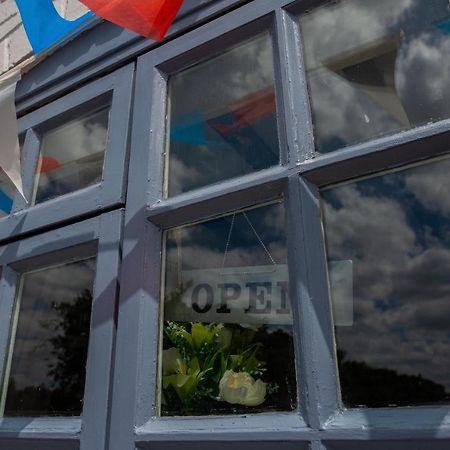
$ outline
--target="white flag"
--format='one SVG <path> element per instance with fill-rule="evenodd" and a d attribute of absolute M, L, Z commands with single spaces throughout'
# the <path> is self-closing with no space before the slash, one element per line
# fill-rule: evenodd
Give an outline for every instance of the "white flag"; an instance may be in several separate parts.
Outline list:
<path fill-rule="evenodd" d="M 0 82 L 0 166 L 13 183 L 24 198 L 20 166 L 20 149 L 18 137 L 18 131 L 17 118 L 15 104 L 15 95 L 16 85 L 20 78 L 20 72 L 18 71 Z"/>

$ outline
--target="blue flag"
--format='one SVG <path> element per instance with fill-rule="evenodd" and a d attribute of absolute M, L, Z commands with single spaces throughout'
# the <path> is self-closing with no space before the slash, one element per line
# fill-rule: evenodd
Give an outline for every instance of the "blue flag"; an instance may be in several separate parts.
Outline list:
<path fill-rule="evenodd" d="M 66 35 L 70 33 L 84 23 L 88 18 L 93 16 L 92 12 L 87 13 L 74 21 L 67 20 L 61 17 L 53 4 L 52 0 L 15 0 L 22 18 L 23 24 L 30 43 L 35 53 L 38 53 L 46 49 Z"/>

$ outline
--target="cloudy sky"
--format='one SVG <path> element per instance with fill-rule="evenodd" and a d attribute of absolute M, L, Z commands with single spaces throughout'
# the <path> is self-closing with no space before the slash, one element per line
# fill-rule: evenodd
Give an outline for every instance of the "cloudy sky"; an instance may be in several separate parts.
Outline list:
<path fill-rule="evenodd" d="M 450 253 L 450 202 L 447 195 L 450 190 L 450 160 L 446 159 L 334 188 L 323 193 L 323 206 L 328 258 L 332 260 L 352 260 L 354 272 L 354 325 L 350 327 L 336 327 L 338 347 L 347 352 L 347 359 L 365 362 L 374 368 L 390 368 L 401 374 L 421 375 L 450 389 Z"/>
<path fill-rule="evenodd" d="M 273 104 L 274 64 L 271 38 L 268 33 L 264 34 L 217 55 L 212 55 L 209 59 L 170 78 L 169 85 L 169 115 L 170 121 L 169 138 L 169 195 L 175 195 L 188 190 L 276 165 L 279 159 L 279 150 L 275 106 L 267 109 L 267 98 L 260 93 L 272 93 Z M 264 111 L 265 113 L 241 127 L 232 112 L 240 107 L 236 105 L 243 99 L 248 99 L 253 97 L 254 104 L 253 111 Z M 234 127 L 233 131 L 221 132 L 216 128 L 224 125 Z M 263 98 L 258 103 L 258 94 Z"/>
<path fill-rule="evenodd" d="M 450 63 L 447 57 L 450 47 L 450 22 L 449 4 L 447 0 L 377 0 L 348 0 L 316 9 L 301 18 L 301 22 L 310 93 L 314 119 L 317 150 L 323 154 L 338 148 L 448 117 L 450 112 Z"/>

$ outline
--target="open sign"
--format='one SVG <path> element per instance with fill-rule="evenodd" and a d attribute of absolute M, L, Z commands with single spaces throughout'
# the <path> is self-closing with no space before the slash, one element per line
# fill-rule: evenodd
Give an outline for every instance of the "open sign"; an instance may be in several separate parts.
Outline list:
<path fill-rule="evenodd" d="M 257 324 L 269 324 L 288 325 L 292 324 L 292 313 L 288 290 L 288 270 L 287 265 L 274 265 L 182 271 L 181 276 L 181 281 L 177 288 L 177 295 L 167 292 L 165 307 L 165 320 L 186 321 Z M 333 312 L 335 325 L 351 325 L 353 320 L 352 261 L 336 261 L 329 264 L 331 296 L 333 300 Z"/>
<path fill-rule="evenodd" d="M 166 302 L 165 313 L 166 320 L 211 322 L 262 324 L 292 324 L 292 316 L 288 294 L 288 277 L 286 265 L 275 265 L 271 266 L 261 266 L 182 271 L 182 286 L 180 290 L 180 298 L 176 298 Z"/>

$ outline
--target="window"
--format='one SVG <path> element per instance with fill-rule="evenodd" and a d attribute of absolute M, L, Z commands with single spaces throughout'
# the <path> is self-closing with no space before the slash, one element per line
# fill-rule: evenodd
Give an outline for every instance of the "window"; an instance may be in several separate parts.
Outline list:
<path fill-rule="evenodd" d="M 346 146 L 447 118 L 449 114 L 449 92 L 445 87 L 450 79 L 446 65 L 442 63 L 450 43 L 448 3 L 438 0 L 425 3 L 400 0 L 393 5 L 389 1 L 347 0 L 337 3 L 330 3 L 301 16 L 300 20 L 304 41 L 306 68 L 311 97 L 311 106 L 315 123 L 316 151 L 323 154 Z"/>
<path fill-rule="evenodd" d="M 103 166 L 109 118 L 109 107 L 87 113 L 84 117 L 79 117 L 43 134 L 38 164 L 35 179 L 34 204 L 40 203 L 60 195 L 66 194 L 100 182 L 102 178 Z"/>
<path fill-rule="evenodd" d="M 336 323 L 337 352 L 343 401 L 348 407 L 363 406 L 375 407 L 449 403 L 450 399 L 449 390 L 449 375 L 445 368 L 450 366 L 449 327 L 445 312 L 449 307 L 447 294 L 448 212 L 446 193 L 450 183 L 448 175 L 449 159 L 428 162 L 337 186 L 322 192 L 323 213 L 328 260 L 349 266 L 342 275 L 354 289 L 346 298 L 349 312 L 347 322 Z M 336 292 L 332 287 L 333 299 Z"/>
<path fill-rule="evenodd" d="M 254 209 L 236 212 L 229 216 L 168 231 L 165 242 L 165 266 L 164 309 L 161 396 L 161 415 L 205 415 L 249 413 L 296 409 L 296 384 L 292 330 L 292 315 L 288 291 L 288 277 L 285 236 L 285 212 L 283 204 L 274 204 Z"/>
<path fill-rule="evenodd" d="M 413 264 L 438 247 L 446 232 L 446 217 L 436 211 L 436 192 L 428 195 L 428 211 L 419 205 L 405 179 L 426 177 L 445 186 L 448 129 L 444 104 L 438 115 L 431 102 L 423 103 L 422 118 L 415 116 L 408 95 L 399 92 L 398 69 L 406 45 L 412 45 L 411 11 L 403 13 L 416 2 L 402 2 L 394 7 L 352 1 L 333 4 L 314 0 L 294 2 L 250 2 L 205 25 L 148 52 L 138 59 L 130 173 L 126 211 L 119 325 L 111 431 L 114 449 L 186 447 L 190 448 L 229 447 L 231 439 L 243 449 L 261 447 L 336 449 L 409 448 L 447 448 L 449 440 L 448 393 L 440 386 L 448 382 L 440 363 L 448 354 L 448 333 L 444 326 L 441 334 L 425 321 L 431 312 L 406 298 L 398 298 L 400 286 L 411 276 L 420 280 L 430 275 Z M 244 128 L 235 114 L 235 104 L 267 86 L 274 89 L 273 112 Z M 253 364 L 268 369 L 264 372 L 235 366 L 242 356 L 232 340 L 258 324 L 255 334 L 260 345 Z M 429 35 L 433 46 L 437 38 L 435 20 L 445 20 L 444 2 L 422 17 L 418 39 Z M 385 289 L 387 261 L 407 237 L 411 246 L 401 248 L 389 286 L 393 294 L 380 299 L 378 291 Z M 392 215 L 415 229 L 411 232 L 390 229 L 390 210 L 376 210 L 374 203 L 392 206 Z M 283 311 L 284 281 L 293 321 L 278 322 L 284 314 L 273 314 L 273 308 Z M 266 216 L 280 217 L 275 211 L 284 210 L 277 233 L 270 231 Z M 261 47 L 270 48 L 273 71 L 262 67 Z M 274 78 L 262 84 L 250 78 L 254 67 Z M 409 328 L 411 314 L 423 317 L 421 332 Z M 275 347 L 270 328 L 282 328 L 283 343 Z M 375 19 L 373 29 L 365 21 L 351 20 L 354 11 Z M 360 39 L 345 34 L 340 23 L 349 23 L 349 30 L 362 30 Z M 270 133 L 270 160 L 260 156 Z M 278 394 L 268 386 L 281 383 L 279 373 L 286 378 Z M 367 331 L 380 329 L 392 345 Z M 254 111 L 265 112 L 265 102 L 257 100 Z M 424 292 L 441 282 L 420 283 Z M 333 97 L 338 88 L 344 93 L 341 103 Z M 244 63 L 233 63 L 252 48 Z M 392 323 L 395 309 L 404 322 Z M 135 411 L 125 424 L 123 411 Z M 419 347 L 423 350 L 420 361 L 413 361 Z M 360 216 L 361 223 L 358 228 L 351 222 Z M 380 256 L 365 255 L 366 247 Z M 227 96 L 236 85 L 236 98 Z M 369 314 L 374 306 L 380 309 L 377 315 Z M 121 382 L 126 375 L 136 383 Z M 427 297 L 427 306 L 439 300 Z M 383 383 L 377 381 L 380 374 L 388 379 Z M 445 274 L 441 286 L 445 298 Z M 350 55 L 341 42 L 351 46 Z"/>
<path fill-rule="evenodd" d="M 81 445 L 90 448 L 103 448 L 106 430 L 113 343 L 115 332 L 115 304 L 120 253 L 122 211 L 118 210 L 0 247 L 1 280 L 0 325 L 0 380 L 2 380 L 0 422 L 0 441 L 10 448 L 19 445 L 30 445 L 34 448 L 77 448 Z M 23 433 L 28 426 L 34 430 L 24 438 L 10 439 L 7 435 Z M 101 380 L 103 388 L 97 383 Z M 42 434 L 48 436 L 44 441 Z"/>
<path fill-rule="evenodd" d="M 167 196 L 171 196 L 226 179 L 264 169 L 279 163 L 279 151 L 275 102 L 273 56 L 271 38 L 267 32 L 201 63 L 170 76 L 168 87 L 169 92 L 168 113 L 170 120 L 168 139 L 167 183 Z"/>
<path fill-rule="evenodd" d="M 39 450 L 154 450 L 227 448 L 281 450 L 445 450 L 450 449 L 448 283 L 448 179 L 450 122 L 448 118 L 448 1 L 289 0 L 217 1 L 187 0 L 169 39 L 154 44 L 105 22 L 88 31 L 27 74 L 17 89 L 27 205 L 16 194 L 0 219 L 0 382 L 4 413 L 0 420 L 0 447 Z M 59 389 L 42 369 L 46 350 L 51 373 L 54 350 L 44 344 L 30 355 L 25 346 L 25 333 L 47 332 L 46 322 L 30 319 L 41 308 L 57 322 L 41 342 L 59 342 L 57 313 L 68 302 L 54 289 L 44 297 L 48 276 L 75 293 L 70 299 L 91 307 L 84 319 L 83 363 L 77 365 L 78 382 L 62 406 L 46 391 Z M 20 383 L 34 395 L 16 394 L 23 360 L 42 370 L 28 371 Z"/>
<path fill-rule="evenodd" d="M 41 229 L 88 214 L 110 208 L 114 205 L 123 205 L 125 198 L 126 163 L 128 156 L 128 125 L 131 103 L 133 68 L 131 64 L 77 89 L 23 116 L 19 121 L 20 132 L 23 137 L 22 156 L 22 175 L 26 201 L 18 194 L 9 200 L 4 197 L 4 206 L 14 214 L 5 214 L 0 220 L 0 241 Z"/>
<path fill-rule="evenodd" d="M 22 275 L 16 300 L 15 325 L 10 337 L 10 349 L 8 373 L 3 390 L 3 414 L 8 417 L 13 416 L 35 417 L 44 416 L 80 416 L 82 411 L 92 300 L 95 259 L 93 258 L 39 270 Z"/>

